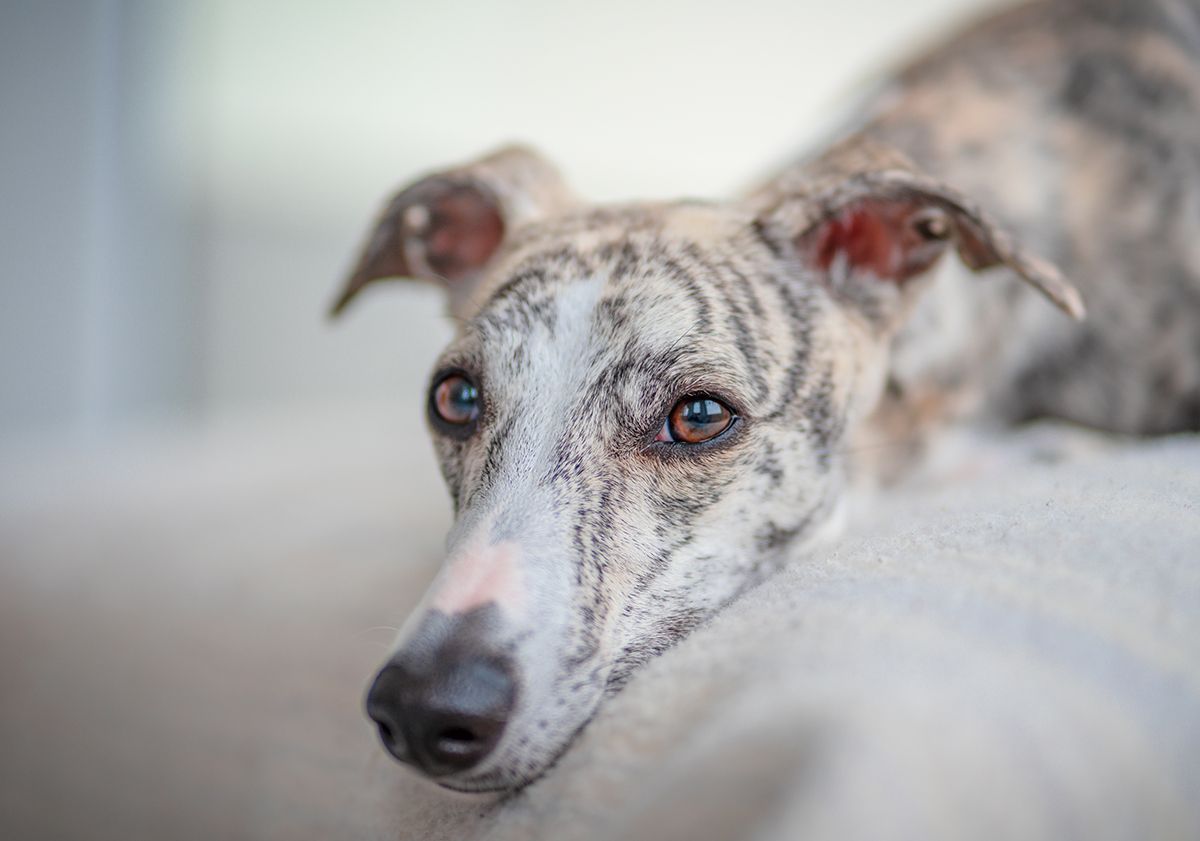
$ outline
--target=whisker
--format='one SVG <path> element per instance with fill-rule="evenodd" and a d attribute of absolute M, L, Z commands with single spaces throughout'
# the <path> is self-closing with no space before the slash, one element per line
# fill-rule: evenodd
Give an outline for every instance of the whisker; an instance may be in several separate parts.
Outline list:
<path fill-rule="evenodd" d="M 355 636 L 356 639 L 361 639 L 368 635 L 377 631 L 388 631 L 394 634 L 399 633 L 400 629 L 398 627 L 389 625 L 377 625 L 365 629 L 358 632 Z"/>
<path fill-rule="evenodd" d="M 695 323 L 675 340 L 671 346 L 667 350 L 667 354 L 674 352 L 682 343 L 690 335 L 699 327 L 699 322 Z"/>

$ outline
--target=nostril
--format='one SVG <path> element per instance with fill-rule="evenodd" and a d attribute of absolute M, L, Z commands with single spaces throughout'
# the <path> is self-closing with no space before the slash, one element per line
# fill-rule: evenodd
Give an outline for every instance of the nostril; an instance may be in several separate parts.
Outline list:
<path fill-rule="evenodd" d="M 406 762 L 410 761 L 407 748 L 399 724 L 403 717 L 403 707 L 400 701 L 400 688 L 404 676 L 394 667 L 389 665 L 378 674 L 368 693 L 366 701 L 366 713 L 376 724 L 380 739 L 384 746 L 396 759 Z"/>
<path fill-rule="evenodd" d="M 403 739 L 398 736 L 391 726 L 383 723 L 378 723 L 378 730 L 380 741 L 389 754 L 401 762 L 411 762 L 408 748 Z"/>
<path fill-rule="evenodd" d="M 425 755 L 436 765 L 449 770 L 462 770 L 474 766 L 490 753 L 497 743 L 504 728 L 504 722 L 459 714 L 449 718 L 443 718 L 441 722 L 427 730 L 422 744 Z"/>
<path fill-rule="evenodd" d="M 455 742 L 474 742 L 478 740 L 475 734 L 463 727 L 452 727 L 443 731 L 439 734 L 439 738 L 444 741 Z"/>
<path fill-rule="evenodd" d="M 387 723 L 380 721 L 382 722 L 377 722 L 380 735 L 382 740 L 387 747 L 391 748 L 395 742 L 395 737 L 391 728 Z"/>
<path fill-rule="evenodd" d="M 437 751 L 445 755 L 458 756 L 473 754 L 480 749 L 482 740 L 477 734 L 464 727 L 449 727 L 439 732 L 435 737 L 435 744 Z"/>
<path fill-rule="evenodd" d="M 375 718 L 381 743 L 392 756 L 401 761 L 409 761 L 407 747 L 390 722 L 381 718 Z"/>

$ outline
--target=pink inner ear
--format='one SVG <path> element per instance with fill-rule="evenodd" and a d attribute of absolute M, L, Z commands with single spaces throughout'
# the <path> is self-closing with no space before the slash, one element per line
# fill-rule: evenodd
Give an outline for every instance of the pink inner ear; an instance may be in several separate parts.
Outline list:
<path fill-rule="evenodd" d="M 928 269 L 944 249 L 944 242 L 926 240 L 916 229 L 913 223 L 915 216 L 924 208 L 919 202 L 895 200 L 867 200 L 847 208 L 806 235 L 802 247 L 817 269 L 827 272 L 842 258 L 852 273 L 867 273 L 881 280 L 900 283 Z"/>
<path fill-rule="evenodd" d="M 471 187 L 463 187 L 448 192 L 430 204 L 432 219 L 428 230 L 424 235 L 427 264 L 440 276 L 450 281 L 458 280 L 483 266 L 497 249 L 503 237 L 504 227 L 499 209 L 492 200 Z"/>

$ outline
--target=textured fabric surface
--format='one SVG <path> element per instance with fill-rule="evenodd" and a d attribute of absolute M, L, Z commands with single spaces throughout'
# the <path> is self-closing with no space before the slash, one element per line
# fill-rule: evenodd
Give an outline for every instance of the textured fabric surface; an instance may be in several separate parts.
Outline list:
<path fill-rule="evenodd" d="M 553 770 L 517 796 L 501 800 L 448 794 L 387 761 L 360 711 L 361 692 L 398 624 L 432 575 L 449 515 L 418 424 L 387 409 L 301 421 L 274 417 L 198 435 L 140 436 L 104 453 L 31 446 L 5 451 L 0 492 L 0 838 L 357 838 L 388 839 L 1197 838 L 1200 828 L 1200 438 L 1115 443 L 1063 430 L 1039 429 L 958 447 L 926 477 L 864 504 L 844 538 L 767 581 L 643 670 L 603 708 Z"/>

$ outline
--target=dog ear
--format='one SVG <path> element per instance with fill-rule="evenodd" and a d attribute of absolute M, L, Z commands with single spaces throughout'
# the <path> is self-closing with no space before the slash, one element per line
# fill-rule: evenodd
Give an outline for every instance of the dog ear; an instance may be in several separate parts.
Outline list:
<path fill-rule="evenodd" d="M 966 266 L 976 272 L 1003 264 L 1073 318 L 1082 319 L 1085 311 L 1080 296 L 1054 266 L 1024 251 L 978 207 L 949 187 L 921 173 L 898 151 L 863 136 L 853 136 L 811 163 L 791 169 L 750 197 L 761 231 L 771 244 L 817 273 L 838 298 L 859 305 L 872 321 L 892 327 L 915 292 L 913 281 L 926 273 L 951 246 Z"/>
<path fill-rule="evenodd" d="M 568 208 L 575 202 L 557 170 L 538 154 L 524 147 L 507 147 L 477 161 L 426 177 L 399 192 L 386 206 L 332 308 L 331 315 L 336 317 L 368 284 L 385 279 L 412 278 L 441 284 L 446 290 L 453 312 L 461 315 L 483 271 L 502 244 L 507 233 L 524 222 Z"/>

